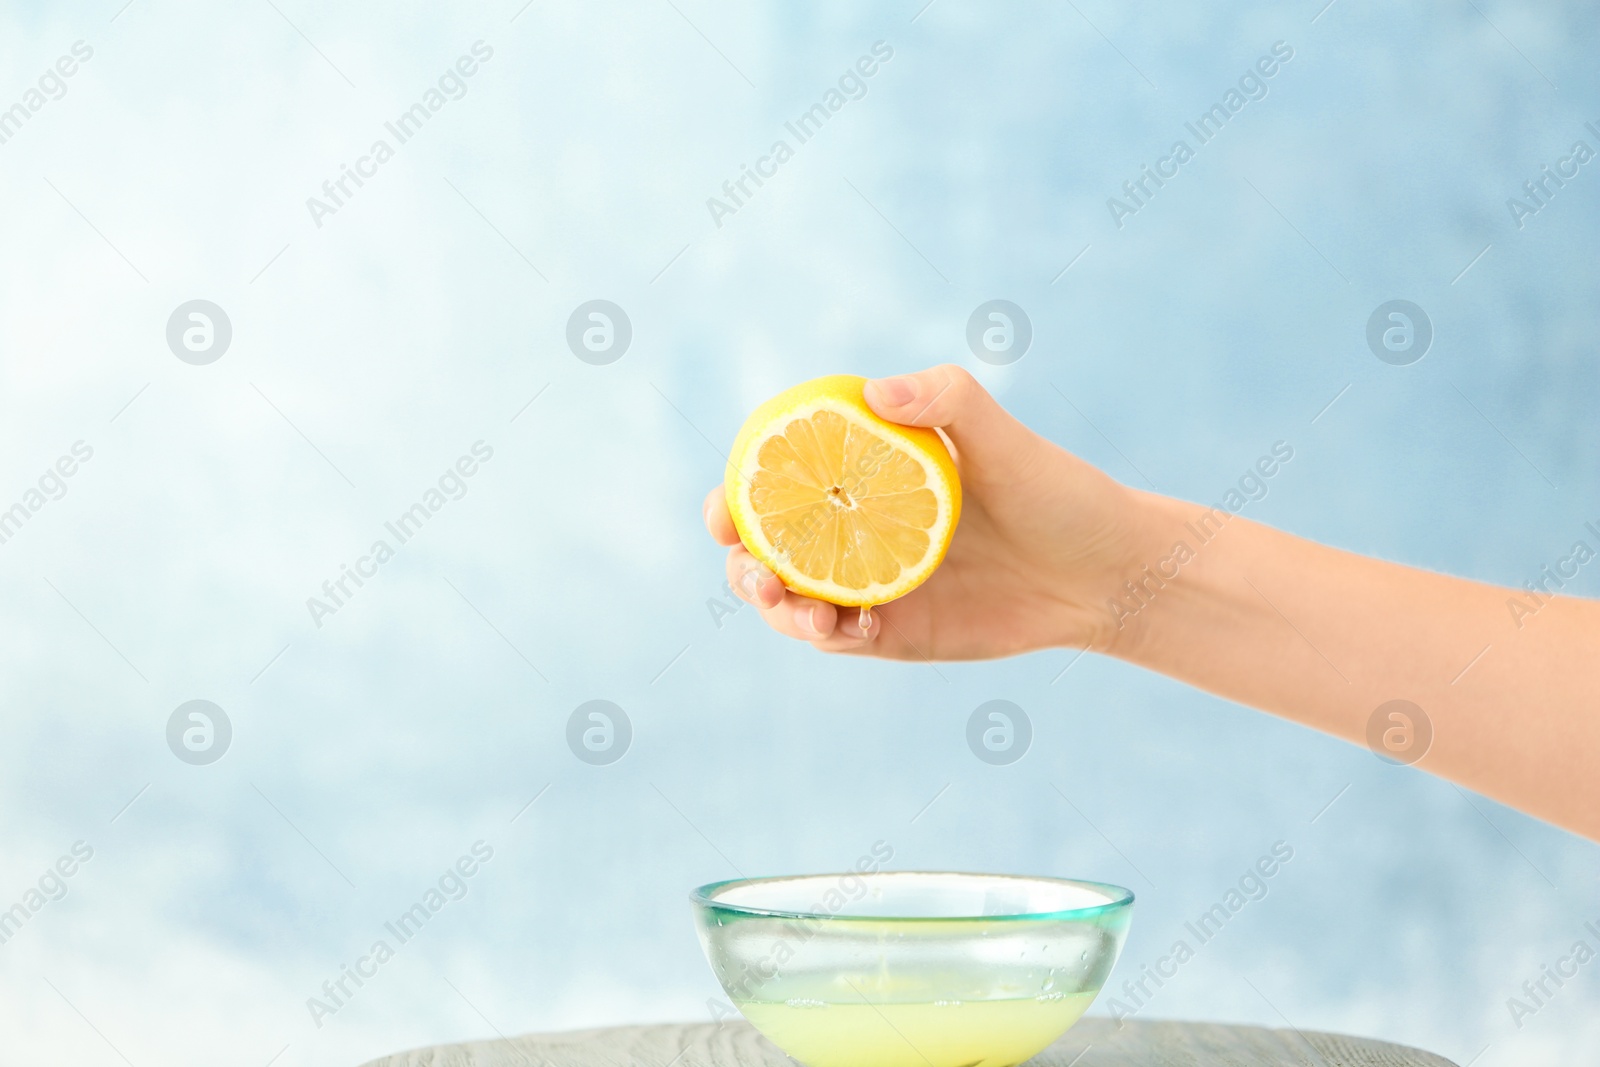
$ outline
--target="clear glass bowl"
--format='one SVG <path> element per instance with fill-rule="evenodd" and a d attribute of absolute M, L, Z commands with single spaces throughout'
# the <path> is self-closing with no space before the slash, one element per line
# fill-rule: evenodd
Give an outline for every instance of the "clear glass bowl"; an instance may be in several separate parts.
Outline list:
<path fill-rule="evenodd" d="M 1106 884 L 1041 877 L 931 872 L 880 872 L 731 880 L 703 886 L 691 894 L 700 940 L 721 986 L 746 1018 L 786 1053 L 811 1067 L 1009 1067 L 1042 1051 L 1075 1023 L 1100 991 L 1124 944 L 1134 897 L 1130 890 Z"/>

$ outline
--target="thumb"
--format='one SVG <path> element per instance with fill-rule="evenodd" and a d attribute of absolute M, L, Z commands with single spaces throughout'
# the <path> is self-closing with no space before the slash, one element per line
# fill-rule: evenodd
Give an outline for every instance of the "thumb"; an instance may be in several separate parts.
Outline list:
<path fill-rule="evenodd" d="M 959 366 L 947 364 L 907 375 L 867 381 L 863 395 L 870 408 L 885 420 L 903 425 L 941 428 L 955 445 L 964 463 L 984 467 L 1021 463 L 1039 439 L 1000 405 L 969 372 Z"/>

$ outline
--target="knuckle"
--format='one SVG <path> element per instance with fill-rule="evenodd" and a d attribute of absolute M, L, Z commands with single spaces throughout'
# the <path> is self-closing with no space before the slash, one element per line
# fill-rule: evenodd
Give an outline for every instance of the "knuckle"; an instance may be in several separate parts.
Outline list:
<path fill-rule="evenodd" d="M 760 581 L 759 577 L 753 569 L 747 569 L 739 574 L 734 584 L 743 598 L 750 601 L 754 601 L 758 598 Z"/>
<path fill-rule="evenodd" d="M 964 367 L 958 364 L 950 363 L 945 363 L 936 368 L 946 381 L 954 387 L 966 387 L 978 384 L 972 374 Z"/>
<path fill-rule="evenodd" d="M 974 376 L 965 368 L 955 364 L 944 364 L 938 368 L 939 404 L 948 408 L 958 408 L 966 405 L 982 388 Z"/>

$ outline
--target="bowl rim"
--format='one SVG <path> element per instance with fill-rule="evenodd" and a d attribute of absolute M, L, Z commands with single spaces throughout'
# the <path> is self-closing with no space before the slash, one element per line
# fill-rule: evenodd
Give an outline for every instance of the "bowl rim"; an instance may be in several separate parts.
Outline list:
<path fill-rule="evenodd" d="M 1131 907 L 1135 899 L 1134 891 L 1110 883 L 1043 875 L 1007 874 L 961 871 L 900 870 L 871 872 L 856 871 L 733 878 L 698 886 L 689 894 L 691 903 L 698 907 L 741 915 L 783 919 L 865 923 L 955 923 L 1030 922 L 1090 919 Z M 913 916 L 849 915 L 823 911 L 777 909 L 730 903 L 716 899 L 715 894 L 730 887 L 816 879 L 873 878 L 924 875 L 1051 883 L 1101 890 L 1112 898 L 1104 903 L 1063 910 L 992 915 Z"/>

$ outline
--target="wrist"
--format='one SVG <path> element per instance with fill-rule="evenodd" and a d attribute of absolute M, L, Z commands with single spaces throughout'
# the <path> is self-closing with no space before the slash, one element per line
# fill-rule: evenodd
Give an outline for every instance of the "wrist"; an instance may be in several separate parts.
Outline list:
<path fill-rule="evenodd" d="M 1038 590 L 1047 593 L 1051 621 L 1045 645 L 1085 649 L 1130 660 L 1132 651 L 1144 641 L 1143 606 L 1136 596 L 1148 568 L 1156 568 L 1171 546 L 1171 531 L 1183 521 L 1167 498 L 1135 490 L 1105 478 L 1099 492 L 1090 495 L 1093 506 L 1078 513 L 1068 527 L 1054 532 L 1059 547 L 1048 556 L 1049 578 Z"/>
<path fill-rule="evenodd" d="M 1159 624 L 1172 624 L 1175 602 L 1193 594 L 1199 555 L 1207 530 L 1195 527 L 1196 513 L 1204 510 L 1191 503 L 1129 488 L 1125 510 L 1126 552 L 1098 607 L 1102 636 L 1095 646 L 1096 650 L 1132 662 L 1142 662 L 1159 636 Z"/>

